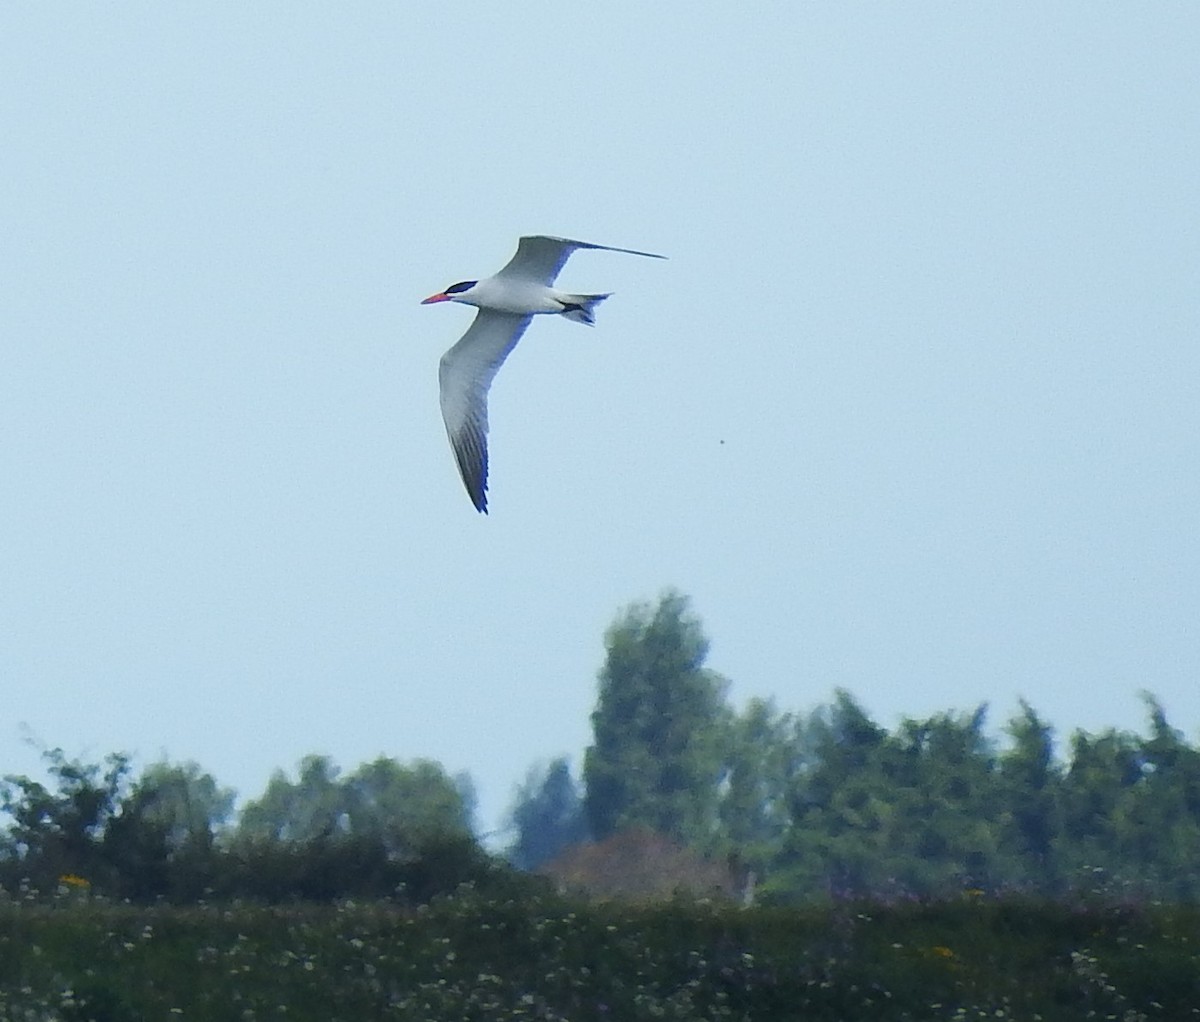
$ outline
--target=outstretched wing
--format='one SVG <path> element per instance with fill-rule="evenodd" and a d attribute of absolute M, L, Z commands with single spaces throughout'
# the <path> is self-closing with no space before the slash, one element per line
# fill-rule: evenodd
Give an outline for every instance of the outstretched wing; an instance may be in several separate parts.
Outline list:
<path fill-rule="evenodd" d="M 442 356 L 439 367 L 440 404 L 448 436 L 466 489 L 477 511 L 487 513 L 486 495 L 488 464 L 487 439 L 487 394 L 493 378 L 530 323 L 531 316 L 480 309 L 471 325 L 461 339 Z"/>
<path fill-rule="evenodd" d="M 496 276 L 532 281 L 545 286 L 551 286 L 572 252 L 579 249 L 604 250 L 662 259 L 666 257 L 656 254 L 548 236 L 526 236 L 520 238 L 516 254 Z"/>

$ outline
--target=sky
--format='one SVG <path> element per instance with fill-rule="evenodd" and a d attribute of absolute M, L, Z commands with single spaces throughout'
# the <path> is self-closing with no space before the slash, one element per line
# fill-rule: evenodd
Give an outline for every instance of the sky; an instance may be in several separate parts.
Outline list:
<path fill-rule="evenodd" d="M 432 759 L 475 780 L 480 830 L 495 830 L 530 765 L 587 747 L 605 630 L 622 608 L 673 587 L 691 597 L 735 706 L 756 695 L 807 714 L 845 687 L 880 724 L 986 704 L 997 735 L 1024 698 L 1059 731 L 1145 728 L 1144 689 L 1192 742 L 1200 738 L 1200 85 L 1200 5 L 1065 2 L 764 4 L 288 3 L 4 5 L 0 25 L 0 773 L 40 775 L 38 744 L 95 761 L 112 752 L 198 763 L 248 800 L 307 753 L 328 753 L 347 771 L 379 755 Z M 591 329 L 549 316 L 536 320 L 492 387 L 490 516 L 475 513 L 459 480 L 439 416 L 436 361 L 470 324 L 471 309 L 417 303 L 453 282 L 491 274 L 534 232 L 667 254 L 665 262 L 599 251 L 574 254 L 559 280 L 565 290 L 614 291 Z"/>

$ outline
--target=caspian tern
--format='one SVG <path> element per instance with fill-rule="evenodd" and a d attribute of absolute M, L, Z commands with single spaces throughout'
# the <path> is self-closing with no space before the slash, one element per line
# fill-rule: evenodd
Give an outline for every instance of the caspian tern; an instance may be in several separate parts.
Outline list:
<path fill-rule="evenodd" d="M 603 250 L 663 259 L 656 254 L 547 236 L 528 236 L 520 238 L 516 254 L 498 273 L 484 280 L 458 282 L 423 300 L 421 304 L 457 302 L 477 307 L 476 317 L 462 338 L 441 357 L 439 368 L 441 410 L 460 473 L 473 504 L 479 512 L 487 513 L 487 393 L 494 377 L 536 314 L 561 315 L 572 321 L 594 326 L 594 308 L 610 294 L 575 294 L 560 291 L 551 286 L 572 252 L 579 249 Z"/>

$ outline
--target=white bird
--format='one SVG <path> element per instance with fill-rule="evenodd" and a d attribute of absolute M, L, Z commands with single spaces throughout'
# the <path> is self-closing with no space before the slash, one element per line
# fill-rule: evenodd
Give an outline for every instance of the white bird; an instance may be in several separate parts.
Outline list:
<path fill-rule="evenodd" d="M 442 356 L 439 368 L 441 410 L 460 473 L 476 510 L 487 513 L 487 392 L 494 377 L 536 314 L 557 314 L 575 322 L 594 326 L 594 308 L 610 294 L 576 294 L 559 291 L 551 286 L 572 252 L 578 249 L 605 250 L 662 259 L 661 255 L 547 236 L 528 236 L 520 238 L 516 254 L 504 268 L 488 279 L 458 282 L 422 301 L 421 305 L 450 301 L 476 306 L 477 316 L 461 339 Z"/>

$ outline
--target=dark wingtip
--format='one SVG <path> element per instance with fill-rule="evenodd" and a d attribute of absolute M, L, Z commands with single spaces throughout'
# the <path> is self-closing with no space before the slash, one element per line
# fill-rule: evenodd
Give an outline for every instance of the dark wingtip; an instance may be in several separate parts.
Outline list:
<path fill-rule="evenodd" d="M 464 487 L 475 509 L 481 513 L 487 514 L 487 462 L 486 441 L 478 429 L 469 426 L 450 437 L 451 445 Z"/>
<path fill-rule="evenodd" d="M 483 514 L 488 514 L 486 464 L 484 464 L 482 478 L 474 479 L 468 484 L 468 492 L 473 504 L 477 511 Z"/>

